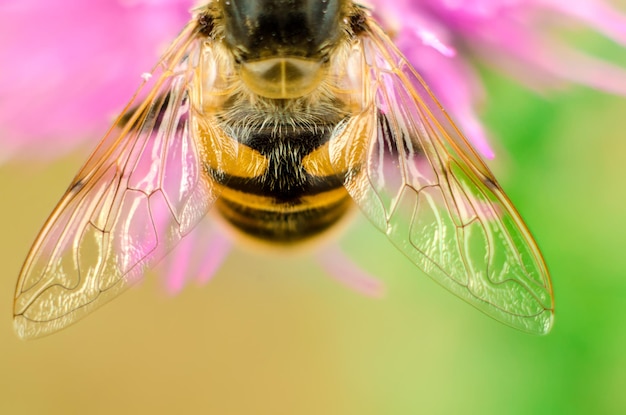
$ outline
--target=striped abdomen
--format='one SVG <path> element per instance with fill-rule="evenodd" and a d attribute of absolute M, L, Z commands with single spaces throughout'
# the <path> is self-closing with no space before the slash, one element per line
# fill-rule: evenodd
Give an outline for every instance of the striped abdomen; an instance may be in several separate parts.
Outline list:
<path fill-rule="evenodd" d="M 328 143 L 336 124 L 316 126 L 276 124 L 233 134 L 238 137 L 238 167 L 216 179 L 224 186 L 221 196 L 216 202 L 216 206 L 222 216 L 234 226 L 249 235 L 271 242 L 285 243 L 299 241 L 321 233 L 339 220 L 351 205 L 351 200 L 343 185 L 345 173 L 333 171 L 328 156 Z M 251 164 L 246 170 L 241 164 Z"/>

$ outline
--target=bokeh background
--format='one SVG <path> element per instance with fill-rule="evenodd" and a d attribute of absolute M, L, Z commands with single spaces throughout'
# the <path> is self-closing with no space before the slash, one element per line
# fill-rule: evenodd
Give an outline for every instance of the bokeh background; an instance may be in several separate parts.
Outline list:
<path fill-rule="evenodd" d="M 83 150 L 45 164 L 14 159 L 0 167 L 0 253 L 3 275 L 0 279 L 0 414 L 210 413 L 215 414 L 515 414 L 626 414 L 626 99 L 577 87 L 541 98 L 483 67 L 489 100 L 482 113 L 495 141 L 497 158 L 489 163 L 538 241 L 553 276 L 557 311 L 554 330 L 546 337 L 526 335 L 495 322 L 448 293 L 419 272 L 362 221 L 349 230 L 354 249 L 388 287 L 384 299 L 366 298 L 335 282 L 307 255 L 286 258 L 262 256 L 236 250 L 206 286 L 188 286 L 177 296 L 166 295 L 158 273 L 73 327 L 37 341 L 19 341 L 12 330 L 11 312 L 14 287 L 23 259 L 40 227 L 86 156 Z M 599 37 L 587 35 L 575 39 L 587 49 L 626 64 L 625 52 Z"/>

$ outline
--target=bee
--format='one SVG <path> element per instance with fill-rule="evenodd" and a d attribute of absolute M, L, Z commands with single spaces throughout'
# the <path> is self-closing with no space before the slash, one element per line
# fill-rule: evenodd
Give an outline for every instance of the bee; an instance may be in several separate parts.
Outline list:
<path fill-rule="evenodd" d="M 424 82 L 365 8 L 348 0 L 214 0 L 194 10 L 192 19 L 164 54 L 158 64 L 73 181 L 37 237 L 19 276 L 14 303 L 14 326 L 20 338 L 40 337 L 70 325 L 124 291 L 186 236 L 209 211 L 242 234 L 270 244 L 293 246 L 325 233 L 357 207 L 382 234 L 417 267 L 454 294 L 495 319 L 528 333 L 547 333 L 552 326 L 554 309 L 551 283 L 544 260 L 528 229 L 486 165 L 460 132 Z"/>

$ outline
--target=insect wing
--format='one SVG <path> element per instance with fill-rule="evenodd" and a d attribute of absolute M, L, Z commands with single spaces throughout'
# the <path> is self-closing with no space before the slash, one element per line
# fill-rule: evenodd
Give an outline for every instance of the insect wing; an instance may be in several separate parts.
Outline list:
<path fill-rule="evenodd" d="M 161 259 L 205 214 L 219 194 L 203 172 L 202 153 L 206 150 L 197 138 L 197 110 L 193 97 L 202 78 L 201 57 L 203 42 L 191 23 L 173 44 L 128 107 L 127 112 L 110 131 L 77 176 L 40 233 L 27 258 L 18 281 L 14 306 L 14 327 L 21 338 L 38 337 L 67 326 L 108 301 L 141 277 L 146 267 Z M 145 98 L 136 109 L 131 110 L 133 103 L 142 100 L 141 91 L 147 91 Z"/>
<path fill-rule="evenodd" d="M 364 56 L 364 72 L 369 79 L 365 92 L 370 108 L 352 120 L 331 146 L 331 158 L 338 171 L 349 171 L 345 184 L 348 191 L 370 221 L 386 235 L 399 250 L 436 281 L 458 296 L 492 317 L 518 329 L 533 333 L 547 333 L 551 328 L 553 317 L 552 289 L 547 269 L 539 250 L 522 220 L 489 170 L 451 121 L 420 77 L 377 25 L 370 21 L 368 29 L 361 39 Z M 341 166 L 354 166 L 351 170 Z"/>

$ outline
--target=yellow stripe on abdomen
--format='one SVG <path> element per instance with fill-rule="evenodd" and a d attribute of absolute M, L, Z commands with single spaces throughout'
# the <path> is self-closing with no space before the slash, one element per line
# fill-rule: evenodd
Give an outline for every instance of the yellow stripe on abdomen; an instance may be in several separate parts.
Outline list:
<path fill-rule="evenodd" d="M 251 194 L 225 187 L 220 198 L 216 201 L 216 207 L 223 218 L 234 227 L 251 236 L 268 242 L 283 243 L 291 243 L 305 240 L 315 236 L 325 231 L 340 220 L 352 205 L 352 201 L 344 187 L 337 188 L 311 196 L 305 196 L 294 201 L 279 201 L 274 198 Z"/>

